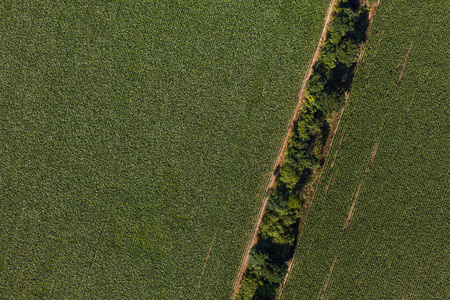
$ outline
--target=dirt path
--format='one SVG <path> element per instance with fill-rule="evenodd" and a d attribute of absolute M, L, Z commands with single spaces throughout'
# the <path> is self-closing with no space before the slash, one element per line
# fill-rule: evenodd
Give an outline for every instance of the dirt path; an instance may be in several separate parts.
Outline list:
<path fill-rule="evenodd" d="M 331 0 L 326 16 L 324 20 L 324 24 L 317 48 L 306 75 L 303 80 L 299 94 L 297 105 L 292 115 L 283 143 L 281 147 L 276 161 L 274 165 L 274 171 L 268 181 L 267 190 L 270 190 L 274 185 L 277 175 L 276 169 L 283 161 L 285 151 L 288 145 L 288 140 L 292 131 L 292 126 L 298 115 L 300 109 L 304 101 L 307 81 L 313 72 L 313 67 L 317 60 L 323 43 L 326 37 L 328 24 L 330 20 L 336 0 Z M 231 299 L 234 299 L 239 289 L 241 280 L 247 268 L 250 251 L 257 241 L 257 233 L 266 208 L 269 197 L 265 197 L 264 201 L 254 227 L 253 234 L 245 250 L 245 255 L 241 263 L 238 274 L 234 283 Z"/>

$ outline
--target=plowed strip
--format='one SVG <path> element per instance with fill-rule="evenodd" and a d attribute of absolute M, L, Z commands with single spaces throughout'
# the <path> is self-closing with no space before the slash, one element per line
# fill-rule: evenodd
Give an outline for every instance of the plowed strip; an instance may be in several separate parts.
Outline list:
<path fill-rule="evenodd" d="M 398 80 L 397 84 L 399 84 L 401 81 L 404 74 L 409 57 L 412 50 L 413 46 L 414 43 L 412 43 L 409 49 L 405 59 L 403 67 Z"/>
<path fill-rule="evenodd" d="M 353 215 L 354 209 L 358 199 L 360 192 L 362 184 L 362 182 L 361 182 L 358 187 L 352 205 L 348 214 L 348 216 L 345 225 L 343 229 L 345 231 L 350 223 Z"/>
<path fill-rule="evenodd" d="M 373 150 L 371 154 L 371 157 L 369 165 L 369 169 L 371 169 L 376 156 L 377 152 L 380 142 L 378 141 L 375 145 Z"/>

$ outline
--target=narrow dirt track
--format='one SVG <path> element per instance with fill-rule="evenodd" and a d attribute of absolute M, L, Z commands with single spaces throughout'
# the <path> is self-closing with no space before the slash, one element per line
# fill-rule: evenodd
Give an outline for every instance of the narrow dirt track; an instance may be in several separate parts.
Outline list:
<path fill-rule="evenodd" d="M 282 145 L 274 165 L 274 171 L 268 181 L 267 190 L 270 190 L 273 186 L 277 177 L 275 170 L 282 162 L 284 157 L 284 153 L 288 145 L 288 140 L 292 131 L 292 125 L 297 117 L 300 109 L 304 101 L 307 81 L 313 72 L 313 67 L 317 60 L 324 40 L 325 40 L 327 32 L 327 27 L 331 17 L 336 0 L 331 0 L 324 22 L 324 26 L 313 58 L 311 61 L 308 71 L 303 80 L 299 94 L 297 105 L 293 113 Z M 264 201 L 254 227 L 253 234 L 245 250 L 245 255 L 240 267 L 239 271 L 234 284 L 231 299 L 234 299 L 238 291 L 241 280 L 247 268 L 250 251 L 257 241 L 257 233 L 266 208 L 269 197 L 265 197 Z"/>

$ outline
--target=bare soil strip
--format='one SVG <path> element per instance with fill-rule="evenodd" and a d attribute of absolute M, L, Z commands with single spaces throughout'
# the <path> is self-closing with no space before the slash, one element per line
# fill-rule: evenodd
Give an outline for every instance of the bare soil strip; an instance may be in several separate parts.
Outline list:
<path fill-rule="evenodd" d="M 382 0 L 380 0 L 376 2 L 371 8 L 369 12 L 369 22 L 372 23 L 378 7 L 381 1 Z M 381 43 L 378 43 L 378 47 L 379 45 Z M 381 39 L 380 40 L 381 42 Z"/>
<path fill-rule="evenodd" d="M 283 161 L 284 153 L 288 145 L 288 140 L 291 135 L 292 129 L 292 125 L 296 119 L 303 103 L 306 90 L 306 84 L 313 71 L 313 67 L 317 60 L 324 41 L 326 37 L 328 24 L 330 20 L 336 0 L 331 0 L 324 22 L 323 28 L 317 48 L 306 75 L 304 79 L 299 93 L 298 102 L 290 120 L 287 132 L 280 151 L 274 166 L 274 171 Z M 257 233 L 263 216 L 267 205 L 268 197 L 266 197 L 262 205 L 258 218 L 254 227 L 253 234 L 245 250 L 245 255 L 240 267 L 232 292 L 231 299 L 234 299 L 239 289 L 242 278 L 247 268 L 250 250 L 257 241 Z M 273 172 L 268 182 L 267 190 L 270 190 L 274 184 L 277 176 L 276 172 Z"/>
<path fill-rule="evenodd" d="M 345 225 L 343 229 L 345 231 L 350 223 L 353 215 L 354 209 L 358 199 L 363 182 L 361 182 L 358 187 L 353 201 L 352 205 L 348 214 L 348 216 Z"/>
<path fill-rule="evenodd" d="M 371 157 L 369 165 L 369 169 L 371 169 L 376 156 L 377 152 L 380 142 L 379 140 L 375 145 L 373 150 L 371 154 Z"/>
<path fill-rule="evenodd" d="M 333 113 L 329 122 L 329 131 L 330 133 L 328 137 L 325 145 L 323 149 L 323 153 L 328 153 L 329 149 L 330 150 L 333 143 L 335 134 L 337 133 L 336 128 L 340 127 L 339 126 L 340 120 L 345 108 L 345 107 L 338 112 Z M 340 143 L 342 142 L 342 138 L 341 137 Z"/>
<path fill-rule="evenodd" d="M 196 297 L 197 293 L 200 286 L 201 280 L 206 267 L 207 262 L 209 258 L 211 250 L 215 241 L 220 225 L 220 221 L 219 220 L 217 228 L 214 235 L 211 243 L 206 256 L 202 270 L 200 274 L 198 282 L 196 288 L 193 298 L 194 300 Z"/>
<path fill-rule="evenodd" d="M 334 269 L 334 267 L 337 261 L 338 256 L 336 253 L 336 255 L 331 266 L 326 280 L 323 286 L 318 295 L 317 299 L 324 299 L 325 293 L 326 291 L 330 280 Z"/>
<path fill-rule="evenodd" d="M 356 191 L 352 205 L 350 209 L 344 226 L 342 230 L 342 232 L 339 238 L 338 246 L 338 250 L 335 255 L 334 259 L 324 284 L 319 292 L 317 299 L 321 299 L 320 300 L 324 299 L 325 295 L 327 289 L 332 276 L 335 265 L 338 259 L 338 257 L 341 252 L 342 246 L 343 248 L 342 242 L 342 238 L 343 240 L 344 233 L 348 227 L 352 219 L 355 207 L 360 194 L 361 188 L 365 180 L 364 179 L 364 175 Z"/>
<path fill-rule="evenodd" d="M 404 62 L 403 67 L 398 80 L 397 85 L 400 84 L 401 81 L 408 61 L 408 59 L 412 50 L 413 46 L 414 43 L 412 43 L 409 49 Z"/>

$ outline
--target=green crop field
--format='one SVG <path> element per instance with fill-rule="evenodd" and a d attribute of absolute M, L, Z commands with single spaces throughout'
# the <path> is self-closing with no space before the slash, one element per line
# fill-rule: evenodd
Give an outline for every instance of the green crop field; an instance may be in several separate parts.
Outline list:
<path fill-rule="evenodd" d="M 0 299 L 228 299 L 261 202 L 263 192 L 298 97 L 299 88 L 318 42 L 329 0 L 261 1 L 30 0 L 2 0 L 0 4 Z"/>
<path fill-rule="evenodd" d="M 279 299 L 447 299 L 450 294 L 450 200 L 449 184 L 450 150 L 450 91 L 448 29 L 449 2 L 441 0 L 409 2 L 398 0 L 380 2 L 339 127 L 318 182 L 310 211 L 292 263 L 292 269 Z"/>

